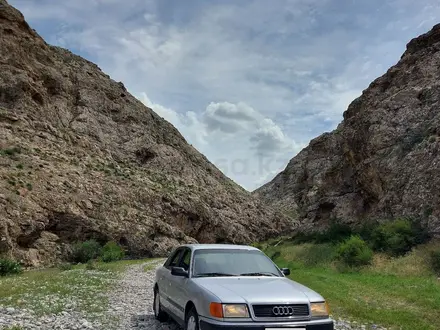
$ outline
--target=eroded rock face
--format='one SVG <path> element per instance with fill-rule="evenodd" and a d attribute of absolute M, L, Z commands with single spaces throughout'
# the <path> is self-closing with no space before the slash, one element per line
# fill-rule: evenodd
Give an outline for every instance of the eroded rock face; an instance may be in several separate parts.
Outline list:
<path fill-rule="evenodd" d="M 103 242 L 112 239 L 125 246 L 132 255 L 163 255 L 177 244 L 187 242 L 228 242 L 243 243 L 266 238 L 290 229 L 292 225 L 283 215 L 274 212 L 226 177 L 202 155 L 185 141 L 175 128 L 128 93 L 123 84 L 113 81 L 94 64 L 61 48 L 50 46 L 29 27 L 21 14 L 4 0 L 0 0 L 0 242 L 0 254 L 10 254 L 27 264 L 42 265 L 53 263 L 67 255 L 71 242 L 93 238 Z"/>
<path fill-rule="evenodd" d="M 433 234 L 440 234 L 440 70 L 440 25 L 436 25 L 431 31 L 409 42 L 401 60 L 384 75 L 376 80 L 352 103 L 344 114 L 344 120 L 334 132 L 324 134 L 315 139 L 290 162 L 284 171 L 275 177 L 273 181 L 258 189 L 254 194 L 262 197 L 283 210 L 298 217 L 304 229 L 319 229 L 326 225 L 331 218 L 338 218 L 348 223 L 357 223 L 371 219 L 390 219 L 403 216 L 419 219 Z"/>

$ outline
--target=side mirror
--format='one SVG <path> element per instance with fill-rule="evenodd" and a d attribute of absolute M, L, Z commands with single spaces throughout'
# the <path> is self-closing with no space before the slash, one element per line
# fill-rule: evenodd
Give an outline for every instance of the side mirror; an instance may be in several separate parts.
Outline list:
<path fill-rule="evenodd" d="M 171 274 L 175 276 L 188 277 L 188 272 L 181 267 L 172 267 L 171 272 Z"/>
<path fill-rule="evenodd" d="M 288 268 L 282 268 L 281 271 L 285 276 L 287 276 L 291 274 L 290 269 Z"/>

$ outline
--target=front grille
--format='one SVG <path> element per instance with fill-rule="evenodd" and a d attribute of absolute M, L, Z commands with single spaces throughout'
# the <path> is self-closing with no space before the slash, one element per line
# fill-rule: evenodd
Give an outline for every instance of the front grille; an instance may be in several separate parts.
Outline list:
<path fill-rule="evenodd" d="M 260 318 L 277 318 L 298 317 L 309 317 L 309 306 L 306 304 L 279 304 L 277 305 L 253 305 L 253 309 L 255 317 Z"/>

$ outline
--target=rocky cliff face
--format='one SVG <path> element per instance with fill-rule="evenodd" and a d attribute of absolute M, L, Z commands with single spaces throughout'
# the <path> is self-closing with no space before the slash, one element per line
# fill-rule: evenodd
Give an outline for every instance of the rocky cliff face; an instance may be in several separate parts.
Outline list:
<path fill-rule="evenodd" d="M 29 27 L 21 14 L 4 0 L 0 2 L 0 254 L 9 254 L 28 264 L 41 265 L 53 263 L 68 253 L 70 243 L 93 238 L 103 241 L 115 240 L 126 247 L 132 255 L 162 255 L 179 243 L 198 241 L 203 242 L 228 242 L 243 243 L 275 235 L 291 226 L 283 215 L 276 214 L 225 176 L 202 155 L 185 141 L 176 129 L 128 93 L 123 84 L 113 81 L 94 64 L 61 48 L 50 46 Z"/>
<path fill-rule="evenodd" d="M 409 42 L 406 50 L 399 62 L 369 86 L 360 97 L 353 101 L 345 112 L 343 121 L 335 131 L 321 135 L 315 139 L 290 162 L 284 171 L 275 177 L 273 181 L 258 189 L 254 194 L 265 198 L 273 205 L 298 218 L 304 229 L 318 229 L 326 225 L 333 218 L 338 218 L 348 223 L 357 223 L 371 219 L 383 220 L 404 216 L 419 219 L 433 234 L 440 234 L 440 24 L 429 32 Z"/>

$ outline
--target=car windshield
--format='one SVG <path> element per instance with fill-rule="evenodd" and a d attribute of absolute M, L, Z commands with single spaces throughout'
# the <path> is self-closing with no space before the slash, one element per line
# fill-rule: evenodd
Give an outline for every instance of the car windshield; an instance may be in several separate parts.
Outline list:
<path fill-rule="evenodd" d="M 208 277 L 231 276 L 282 276 L 279 270 L 265 254 L 257 250 L 231 249 L 205 249 L 201 250 L 196 250 L 194 254 L 193 271 L 193 277 Z"/>

